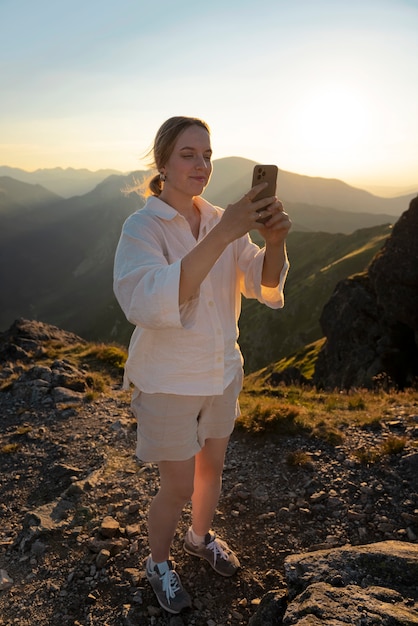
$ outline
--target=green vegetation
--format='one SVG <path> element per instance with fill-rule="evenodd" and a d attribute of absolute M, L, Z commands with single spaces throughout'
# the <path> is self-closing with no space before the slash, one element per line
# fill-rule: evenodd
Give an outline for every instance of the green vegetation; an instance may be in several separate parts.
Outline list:
<path fill-rule="evenodd" d="M 288 239 L 288 251 L 291 266 L 285 289 L 285 308 L 277 310 L 269 309 L 256 300 L 244 300 L 242 314 L 240 320 L 240 345 L 244 355 L 246 374 L 250 373 L 299 350 L 304 351 L 306 346 L 314 344 L 323 337 L 319 321 L 324 306 L 331 296 L 338 282 L 350 276 L 364 272 L 375 255 L 380 250 L 390 233 L 390 226 L 382 225 L 356 231 L 350 234 L 333 234 L 322 232 L 290 232 Z M 304 374 L 309 379 L 311 374 L 308 368 Z"/>
<path fill-rule="evenodd" d="M 77 391 L 86 390 L 84 398 L 86 402 L 94 401 L 101 393 L 105 393 L 117 382 L 121 381 L 128 352 L 122 347 L 115 344 L 109 344 L 85 342 L 81 341 L 73 344 L 57 341 L 50 341 L 43 344 L 41 357 L 36 360 L 39 365 L 51 366 L 55 360 L 61 360 L 74 367 L 78 375 L 72 377 L 68 382 L 68 387 Z M 1 383 L 0 392 L 8 390 L 19 375 L 15 373 Z M 32 427 L 23 427 L 16 434 L 26 434 Z M 34 365 L 33 361 L 27 366 L 27 370 Z"/>
<path fill-rule="evenodd" d="M 418 393 L 412 390 L 391 394 L 382 390 L 376 391 L 361 390 L 324 392 L 309 386 L 283 385 L 274 386 L 269 382 L 272 371 L 276 371 L 278 363 L 270 368 L 265 368 L 246 377 L 240 399 L 242 415 L 237 421 L 237 428 L 252 434 L 285 435 L 305 435 L 318 438 L 332 445 L 338 445 L 344 440 L 346 428 L 352 425 L 369 430 L 382 430 L 383 422 L 392 418 L 391 407 L 394 404 L 410 407 L 412 415 L 418 406 Z M 387 456 L 400 453 L 407 443 L 407 438 L 390 435 L 376 448 L 360 449 L 354 454 L 360 462 L 368 464 Z M 295 453 L 295 457 L 289 460 L 289 464 L 300 465 L 304 460 Z"/>
<path fill-rule="evenodd" d="M 280 402 L 276 398 L 272 399 L 265 397 L 258 397 L 251 405 L 251 409 L 245 411 L 237 421 L 237 425 L 245 430 L 254 434 L 267 434 L 272 433 L 284 435 L 293 435 L 304 431 L 305 427 L 303 423 L 299 418 L 299 410 L 295 405 Z"/>
<path fill-rule="evenodd" d="M 355 451 L 354 454 L 358 461 L 364 465 L 370 465 L 382 460 L 385 457 L 401 453 L 404 449 L 408 441 L 406 437 L 399 437 L 391 434 L 389 437 L 385 439 L 378 445 L 367 449 L 363 447 Z"/>
<path fill-rule="evenodd" d="M 303 347 L 290 356 L 285 357 L 274 363 L 253 374 L 248 374 L 247 377 L 248 382 L 261 376 L 269 377 L 277 373 L 280 373 L 289 368 L 297 368 L 308 382 L 312 379 L 314 372 L 316 360 L 321 349 L 325 342 L 325 338 L 322 338 L 314 342 Z"/>
<path fill-rule="evenodd" d="M 341 444 L 345 439 L 347 429 L 353 426 L 378 433 L 380 442 L 373 446 L 357 449 L 352 453 L 360 463 L 369 464 L 402 452 L 406 446 L 418 446 L 418 441 L 413 440 L 415 430 L 410 428 L 411 436 L 395 436 L 388 431 L 387 423 L 396 418 L 396 409 L 401 406 L 403 415 L 416 415 L 418 404 L 418 393 L 412 390 L 391 393 L 381 389 L 374 391 L 355 389 L 348 391 L 337 390 L 329 392 L 318 390 L 310 384 L 300 385 L 277 384 L 278 376 L 283 370 L 293 367 L 299 369 L 308 381 L 312 376 L 316 360 L 324 340 L 320 339 L 299 350 L 292 355 L 246 376 L 240 400 L 242 414 L 237 421 L 237 431 L 245 432 L 259 437 L 292 437 L 317 438 L 333 446 Z M 127 354 L 125 349 L 115 344 L 92 343 L 81 340 L 77 343 L 52 341 L 44 343 L 39 354 L 24 367 L 31 368 L 34 364 L 51 366 L 55 360 L 63 361 L 74 368 L 74 377 L 69 376 L 68 386 L 72 388 L 81 387 L 85 393 L 85 401 L 94 401 L 101 394 L 111 393 L 116 384 L 120 384 Z M 20 438 L 33 430 L 29 424 L 23 423 L 14 430 L 0 449 L 1 454 L 16 454 L 21 448 Z M 291 452 L 286 460 L 289 465 L 302 467 L 313 466 L 310 454 L 299 448 Z M 11 385 L 14 375 L 3 384 Z M 127 402 L 130 395 L 126 392 Z"/>
<path fill-rule="evenodd" d="M 93 370 L 104 372 L 116 377 L 122 373 L 127 357 L 127 353 L 126 349 L 115 344 L 111 344 L 84 342 L 73 344 L 62 343 L 56 341 L 52 341 L 45 345 L 44 355 L 46 359 L 51 362 L 57 359 L 65 359 L 74 366 L 78 367 L 84 364 Z"/>

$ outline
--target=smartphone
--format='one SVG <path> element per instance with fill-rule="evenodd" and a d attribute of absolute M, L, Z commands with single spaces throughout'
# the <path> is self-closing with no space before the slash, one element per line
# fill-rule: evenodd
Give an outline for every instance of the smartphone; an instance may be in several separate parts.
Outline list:
<path fill-rule="evenodd" d="M 269 184 L 258 193 L 254 200 L 258 200 L 276 195 L 278 168 L 276 165 L 263 165 L 257 164 L 254 168 L 252 182 L 252 187 L 262 182 L 266 182 Z M 261 218 L 257 221 L 261 223 L 266 223 L 270 217 L 265 218 Z"/>

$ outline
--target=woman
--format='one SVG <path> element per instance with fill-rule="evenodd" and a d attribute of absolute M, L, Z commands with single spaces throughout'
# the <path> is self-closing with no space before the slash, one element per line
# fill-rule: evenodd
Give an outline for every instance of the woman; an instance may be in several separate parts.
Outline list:
<path fill-rule="evenodd" d="M 132 406 L 138 425 L 137 457 L 143 461 L 158 463 L 161 487 L 151 503 L 148 519 L 150 554 L 146 563 L 146 574 L 161 606 L 171 613 L 178 613 L 191 603 L 170 558 L 170 548 L 184 505 L 192 500 L 192 524 L 184 540 L 184 549 L 190 554 L 206 559 L 219 575 L 232 576 L 240 566 L 237 555 L 210 529 L 220 494 L 224 459 L 229 438 L 239 412 L 238 399 L 243 379 L 242 358 L 237 342 L 241 294 L 258 300 L 275 309 L 284 305 L 283 288 L 288 269 L 285 241 L 291 222 L 276 197 L 253 201 L 265 183 L 253 187 L 242 199 L 223 210 L 210 204 L 201 197 L 212 173 L 210 132 L 206 123 L 197 118 L 173 117 L 166 121 L 157 132 L 153 148 L 154 164 L 159 173 L 149 183 L 150 196 L 144 207 L 126 219 L 116 253 L 114 276 L 115 294 L 127 318 L 135 327 L 130 344 L 125 376 L 134 386 Z M 256 228 L 266 241 L 263 250 L 250 241 L 248 232 Z M 258 223 L 260 217 L 269 218 L 265 225 Z"/>

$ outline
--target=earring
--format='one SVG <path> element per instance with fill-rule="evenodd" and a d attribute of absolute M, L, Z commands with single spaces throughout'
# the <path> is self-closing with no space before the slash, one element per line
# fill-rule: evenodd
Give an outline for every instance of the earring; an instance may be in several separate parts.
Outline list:
<path fill-rule="evenodd" d="M 165 173 L 164 175 L 161 171 L 159 177 L 161 182 L 165 182 L 166 180 L 166 178 Z"/>

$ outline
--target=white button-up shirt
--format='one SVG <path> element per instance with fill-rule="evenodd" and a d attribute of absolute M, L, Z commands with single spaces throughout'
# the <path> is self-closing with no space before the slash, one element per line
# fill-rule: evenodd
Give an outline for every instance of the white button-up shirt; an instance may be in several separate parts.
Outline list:
<path fill-rule="evenodd" d="M 272 308 L 281 308 L 284 304 L 283 289 L 289 266 L 287 260 L 282 270 L 279 285 L 274 289 L 260 285 L 265 251 L 253 243 L 248 235 L 240 238 L 228 245 L 201 284 L 199 293 L 179 307 L 179 289 L 181 260 L 197 243 L 185 218 L 177 211 L 156 197 L 149 197 L 144 207 L 125 220 L 115 257 L 114 274 L 114 291 L 118 301 L 128 320 L 136 326 L 130 342 L 128 358 L 125 369 L 125 383 L 133 383 L 138 389 L 147 393 L 169 393 L 183 395 L 221 395 L 244 362 L 238 344 L 238 320 L 241 310 L 241 294 L 249 298 L 255 298 Z M 202 215 L 198 242 L 218 223 L 224 211 L 199 197 L 194 200 Z"/>

